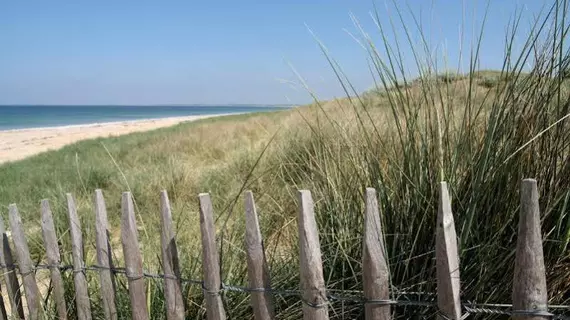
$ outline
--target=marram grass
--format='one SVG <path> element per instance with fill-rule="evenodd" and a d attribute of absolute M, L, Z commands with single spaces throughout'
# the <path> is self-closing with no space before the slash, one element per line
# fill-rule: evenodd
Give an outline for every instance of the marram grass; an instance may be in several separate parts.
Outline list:
<path fill-rule="evenodd" d="M 523 38 L 523 47 L 514 51 L 515 35 L 521 36 L 516 18 L 508 33 L 503 68 L 498 71 L 478 70 L 478 55 L 484 48 L 475 43 L 467 72 L 438 72 L 435 62 L 417 61 L 419 75 L 412 80 L 404 71 L 400 58 L 405 50 L 419 57 L 431 55 L 410 42 L 388 43 L 384 26 L 378 23 L 381 42 L 376 43 L 363 32 L 360 42 L 367 51 L 378 86 L 365 94 L 355 93 L 332 58 L 328 58 L 350 97 L 281 112 L 220 118 L 114 138 L 90 140 L 0 167 L 0 205 L 5 219 L 8 203 L 17 202 L 28 230 L 28 237 L 35 261 L 45 260 L 39 229 L 39 200 L 50 199 L 61 241 L 64 264 L 71 261 L 64 193 L 72 192 L 76 197 L 83 224 L 87 265 L 95 262 L 93 215 L 90 202 L 95 188 L 102 188 L 106 197 L 117 263 L 121 261 L 119 236 L 120 192 L 130 190 L 134 196 L 146 271 L 160 273 L 159 235 L 159 191 L 165 189 L 169 192 L 184 278 L 202 278 L 197 193 L 210 191 L 216 213 L 223 282 L 246 286 L 242 190 L 254 190 L 274 288 L 295 289 L 299 286 L 295 193 L 297 189 L 311 189 L 315 201 L 326 283 L 333 294 L 349 295 L 361 288 L 363 194 L 365 187 L 376 187 L 385 232 L 393 293 L 414 291 L 432 293 L 436 292 L 434 252 L 438 181 L 445 180 L 449 184 L 460 249 L 462 300 L 480 303 L 510 303 L 511 297 L 521 178 L 538 179 L 548 288 L 550 304 L 570 304 L 570 122 L 569 53 L 565 38 L 569 27 L 567 1 L 554 1 Z M 230 292 L 223 295 L 231 319 L 252 318 L 248 295 Z M 200 286 L 184 285 L 188 319 L 205 318 L 205 313 Z M 161 280 L 148 280 L 148 307 L 154 320 L 164 318 L 164 305 Z M 275 296 L 278 319 L 300 319 L 302 305 L 296 297 Z M 363 318 L 363 308 L 354 302 L 332 302 L 330 315 L 335 319 Z M 396 319 L 433 317 L 434 308 L 394 307 Z M 121 318 L 128 318 L 129 308 L 125 279 L 118 277 L 118 301 Z M 93 314 L 102 316 L 96 273 L 89 275 Z M 68 276 L 67 299 L 73 313 L 72 280 Z M 406 33 L 423 32 L 404 25 Z"/>

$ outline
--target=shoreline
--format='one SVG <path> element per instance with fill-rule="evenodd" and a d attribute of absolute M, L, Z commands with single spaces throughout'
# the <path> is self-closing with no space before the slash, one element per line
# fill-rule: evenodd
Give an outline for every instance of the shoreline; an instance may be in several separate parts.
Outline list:
<path fill-rule="evenodd" d="M 189 122 L 209 118 L 242 114 L 240 113 L 225 113 L 223 114 L 213 114 L 160 118 L 156 118 L 85 124 L 32 128 L 0 130 L 0 165 L 6 163 L 23 159 L 44 152 L 59 149 L 67 145 L 83 140 L 105 137 L 118 136 L 130 133 L 148 131 L 165 127 L 173 126 L 183 122 Z"/>
<path fill-rule="evenodd" d="M 178 120 L 183 121 L 191 121 L 198 120 L 206 118 L 222 116 L 237 115 L 244 113 L 224 113 L 222 114 L 212 114 L 196 115 L 184 116 L 172 117 L 150 118 L 144 118 L 133 120 L 114 121 L 104 122 L 89 123 L 79 124 L 61 125 L 42 127 L 19 128 L 11 129 L 0 129 L 0 134 L 5 133 L 15 132 L 32 131 L 44 130 L 61 129 L 84 128 L 97 127 L 109 125 L 131 124 L 135 124 L 139 122 L 145 122 L 163 120 L 170 120 L 174 121 Z"/>

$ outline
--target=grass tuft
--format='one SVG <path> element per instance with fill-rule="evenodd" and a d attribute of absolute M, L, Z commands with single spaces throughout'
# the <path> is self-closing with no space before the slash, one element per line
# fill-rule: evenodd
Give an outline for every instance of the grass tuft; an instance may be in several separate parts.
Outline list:
<path fill-rule="evenodd" d="M 85 257 L 94 262 L 93 216 L 90 203 L 94 188 L 104 189 L 112 228 L 112 243 L 120 266 L 119 238 L 120 196 L 122 191 L 131 189 L 137 205 L 145 270 L 160 273 L 158 202 L 159 190 L 166 189 L 170 196 L 184 278 L 201 279 L 199 225 L 196 195 L 200 192 L 212 193 L 221 256 L 223 281 L 236 285 L 248 284 L 243 247 L 244 223 L 241 191 L 254 190 L 274 288 L 296 289 L 299 285 L 295 190 L 311 189 L 315 202 L 327 288 L 333 293 L 361 290 L 362 268 L 361 263 L 364 187 L 376 187 L 386 239 L 393 295 L 403 291 L 436 292 L 434 251 L 438 183 L 443 179 L 449 183 L 460 248 L 462 300 L 483 303 L 510 303 L 519 205 L 518 192 L 521 178 L 534 177 L 539 183 L 544 248 L 550 304 L 570 304 L 570 161 L 570 87 L 567 76 L 570 53 L 564 41 L 569 28 L 567 1 L 555 1 L 523 36 L 523 49 L 513 50 L 515 38 L 520 39 L 519 20 L 514 19 L 507 35 L 504 62 L 500 71 L 479 70 L 477 62 L 482 48 L 480 38 L 472 47 L 468 72 L 439 71 L 421 27 L 406 25 L 400 16 L 385 27 L 374 14 L 380 40 L 377 46 L 364 30 L 357 38 L 366 50 L 376 81 L 375 88 L 359 95 L 336 63 L 319 42 L 348 97 L 276 113 L 243 115 L 204 120 L 149 132 L 80 142 L 66 148 L 0 166 L 0 207 L 4 216 L 8 203 L 17 202 L 27 227 L 35 260 L 45 259 L 39 236 L 38 200 L 50 198 L 65 261 L 70 261 L 64 192 L 75 194 L 86 237 Z M 252 317 L 247 294 L 229 293 L 224 295 L 225 305 L 235 319 Z M 205 314 L 201 290 L 195 286 L 183 286 L 189 318 L 202 318 Z M 148 280 L 149 304 L 153 319 L 164 319 L 164 305 L 161 281 Z M 300 319 L 301 305 L 296 297 L 276 297 L 276 310 L 280 319 Z M 350 302 L 332 302 L 333 319 L 363 318 L 361 305 Z M 434 315 L 434 308 L 395 308 L 397 319 Z M 419 75 L 412 80 L 403 68 L 402 52 L 412 52 Z M 129 310 L 125 279 L 118 281 L 119 309 L 126 318 Z M 94 312 L 101 315 L 96 276 L 89 277 Z M 401 28 L 407 37 L 393 44 L 389 41 L 390 28 Z M 420 35 L 420 45 L 411 40 L 414 33 Z"/>

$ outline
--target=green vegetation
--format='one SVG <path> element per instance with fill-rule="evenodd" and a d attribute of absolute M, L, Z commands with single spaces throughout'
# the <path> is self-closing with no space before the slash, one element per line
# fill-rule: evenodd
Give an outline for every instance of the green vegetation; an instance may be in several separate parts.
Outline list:
<path fill-rule="evenodd" d="M 29 231 L 28 235 L 37 262 L 44 259 L 39 232 L 39 199 L 51 199 L 66 264 L 71 259 L 64 200 L 65 191 L 75 194 L 85 231 L 87 264 L 95 263 L 91 198 L 95 188 L 104 189 L 112 227 L 113 246 L 120 262 L 119 224 L 121 191 L 131 190 L 135 198 L 146 270 L 159 273 L 159 191 L 166 188 L 171 199 L 184 278 L 201 279 L 197 193 L 211 192 L 217 217 L 224 283 L 246 286 L 247 278 L 243 248 L 243 212 L 241 195 L 244 188 L 255 191 L 274 288 L 297 289 L 298 277 L 295 189 L 311 189 L 315 200 L 327 287 L 333 292 L 361 289 L 361 263 L 363 191 L 368 186 L 378 189 L 394 294 L 403 291 L 435 292 L 434 240 L 437 203 L 437 185 L 442 179 L 449 182 L 461 254 L 462 297 L 464 301 L 509 303 L 511 294 L 518 213 L 518 190 L 522 177 L 537 178 L 539 185 L 550 304 L 570 304 L 570 123 L 570 87 L 566 78 L 570 54 L 564 41 L 568 28 L 566 2 L 556 2 L 536 23 L 521 49 L 513 50 L 518 23 L 512 24 L 502 71 L 477 71 L 479 47 L 474 48 L 468 73 L 438 73 L 434 63 L 420 64 L 419 78 L 408 80 L 399 59 L 403 50 L 411 50 L 418 56 L 431 56 L 412 45 L 381 43 L 390 59 L 383 59 L 370 39 L 362 34 L 378 82 L 375 89 L 361 95 L 351 90 L 350 82 L 342 81 L 350 98 L 326 102 L 283 112 L 219 118 L 115 138 L 86 141 L 0 167 L 0 204 L 5 218 L 7 204 L 17 202 Z M 226 293 L 224 298 L 233 319 L 252 317 L 247 294 Z M 148 280 L 149 306 L 154 320 L 164 317 L 161 281 Z M 189 285 L 184 287 L 189 318 L 204 317 L 201 288 Z M 275 297 L 280 319 L 300 319 L 301 305 L 297 298 Z M 336 319 L 361 318 L 363 310 L 358 303 L 333 302 L 331 316 Z M 434 315 L 433 308 L 395 308 L 399 318 L 408 319 L 413 314 Z M 124 280 L 119 277 L 120 309 L 125 319 L 129 311 Z M 94 311 L 100 314 L 95 274 L 90 274 Z M 339 76 L 343 72 L 330 60 Z"/>

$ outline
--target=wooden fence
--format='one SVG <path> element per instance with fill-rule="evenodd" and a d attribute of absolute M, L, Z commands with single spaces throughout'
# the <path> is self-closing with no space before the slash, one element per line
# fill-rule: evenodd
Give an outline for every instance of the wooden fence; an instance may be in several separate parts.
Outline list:
<path fill-rule="evenodd" d="M 511 313 L 514 319 L 551 319 L 547 306 L 547 293 L 541 234 L 537 182 L 532 179 L 524 179 L 521 185 L 520 211 Z M 13 252 L 3 223 L 0 217 L 0 233 L 2 237 L 0 256 L 5 286 L 9 299 L 11 315 L 7 315 L 3 300 L 0 306 L 0 319 L 40 319 L 44 311 L 33 265 L 17 206 L 9 205 L 9 219 L 13 245 Z M 365 192 L 366 199 L 362 263 L 363 267 L 362 287 L 365 319 L 391 319 L 393 311 L 391 305 L 399 303 L 390 299 L 390 277 L 379 210 L 375 190 L 369 187 Z M 310 191 L 302 190 L 298 192 L 298 230 L 299 234 L 301 295 L 304 319 L 328 319 L 329 300 L 325 286 L 317 225 Z M 465 316 L 460 297 L 460 279 L 457 240 L 447 183 L 442 182 L 439 187 L 439 202 L 436 233 L 437 300 L 438 318 L 443 319 L 461 319 Z M 269 271 L 264 250 L 253 193 L 245 192 L 245 248 L 247 259 L 249 287 L 247 291 L 250 295 L 255 319 L 273 319 L 275 315 Z M 121 239 L 130 301 L 133 319 L 150 319 L 146 303 L 145 279 L 139 247 L 132 195 L 126 191 L 122 196 Z M 209 194 L 199 194 L 203 273 L 203 290 L 208 319 L 226 319 L 221 294 L 220 266 L 215 233 L 213 208 Z M 168 195 L 164 190 L 160 195 L 162 261 L 167 320 L 183 319 L 185 313 L 181 287 L 180 269 Z M 100 290 L 105 319 L 117 319 L 113 268 L 105 202 L 101 191 L 97 190 L 94 196 L 97 266 L 91 269 L 99 273 Z M 78 319 L 92 319 L 85 270 L 81 223 L 78 217 L 73 196 L 67 193 L 67 201 L 72 249 L 76 313 Z M 54 299 L 59 320 L 68 318 L 62 278 L 60 253 L 52 215 L 48 201 L 44 199 L 41 203 L 41 225 Z M 23 310 L 22 296 L 26 298 L 27 312 Z M 23 284 L 23 293 L 20 289 L 19 278 Z"/>

